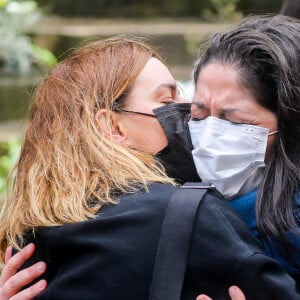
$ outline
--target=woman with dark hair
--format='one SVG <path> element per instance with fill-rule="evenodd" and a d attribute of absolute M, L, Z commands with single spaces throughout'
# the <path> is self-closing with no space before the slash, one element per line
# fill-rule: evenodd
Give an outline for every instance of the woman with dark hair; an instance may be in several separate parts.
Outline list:
<path fill-rule="evenodd" d="M 194 146 L 193 155 L 198 173 L 202 180 L 213 182 L 229 201 L 231 205 L 248 225 L 256 237 L 262 241 L 266 254 L 278 260 L 287 271 L 299 282 L 300 278 L 300 229 L 300 99 L 300 21 L 279 15 L 272 17 L 253 17 L 245 19 L 238 26 L 226 33 L 216 35 L 210 39 L 205 49 L 201 54 L 196 66 L 194 74 L 196 89 L 192 107 L 192 120 L 190 124 L 191 137 Z"/>

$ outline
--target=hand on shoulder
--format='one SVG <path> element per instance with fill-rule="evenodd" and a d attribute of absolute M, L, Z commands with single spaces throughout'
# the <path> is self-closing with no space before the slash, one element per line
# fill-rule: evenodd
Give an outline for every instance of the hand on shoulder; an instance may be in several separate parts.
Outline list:
<path fill-rule="evenodd" d="M 243 293 L 239 288 L 235 286 L 231 286 L 229 289 L 229 294 L 231 298 L 231 300 L 246 300 L 246 299 Z M 195 299 L 198 300 L 213 300 L 213 299 L 205 295 L 200 295 Z"/>
<path fill-rule="evenodd" d="M 23 290 L 22 290 L 26 285 L 30 283 L 35 279 L 42 275 L 46 269 L 46 264 L 43 262 L 39 262 L 23 270 L 18 272 L 18 270 L 25 262 L 28 259 L 33 255 L 35 248 L 34 244 L 29 244 L 23 249 L 12 257 L 12 248 L 10 245 L 7 249 L 5 255 L 5 265 L 1 274 L 0 279 L 0 300 L 29 300 L 33 298 L 44 290 L 46 289 L 47 283 L 44 279 L 40 280 L 33 285 Z"/>

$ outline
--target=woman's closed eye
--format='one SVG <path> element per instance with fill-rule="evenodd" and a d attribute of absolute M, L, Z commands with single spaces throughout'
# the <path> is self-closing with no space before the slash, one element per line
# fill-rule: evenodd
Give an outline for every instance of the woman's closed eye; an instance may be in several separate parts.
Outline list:
<path fill-rule="evenodd" d="M 156 98 L 158 101 L 159 102 L 166 105 L 183 101 L 183 97 L 182 99 L 181 94 L 179 87 L 175 84 L 171 83 L 172 84 L 163 84 L 159 86 L 156 92 Z"/>
<path fill-rule="evenodd" d="M 162 103 L 166 105 L 172 104 L 178 102 L 172 98 L 166 98 L 168 99 L 164 99 L 160 101 Z"/>

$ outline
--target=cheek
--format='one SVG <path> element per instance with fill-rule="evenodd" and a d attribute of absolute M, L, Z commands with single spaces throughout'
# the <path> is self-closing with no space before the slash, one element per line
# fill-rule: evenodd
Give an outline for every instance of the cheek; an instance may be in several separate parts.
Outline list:
<path fill-rule="evenodd" d="M 168 141 L 164 131 L 159 123 L 156 124 L 157 128 L 156 132 L 157 140 L 156 146 L 154 151 L 153 154 L 155 154 L 160 151 L 168 145 Z"/>
<path fill-rule="evenodd" d="M 146 128 L 145 128 L 143 137 L 144 143 L 143 142 L 144 149 L 147 153 L 154 154 L 158 153 L 160 151 L 167 146 L 168 142 L 167 138 L 162 128 L 158 122 L 156 121 Z"/>
<path fill-rule="evenodd" d="M 157 120 L 141 120 L 131 124 L 132 125 L 129 131 L 128 138 L 129 143 L 131 147 L 132 147 L 150 154 L 155 154 L 160 151 L 167 146 L 168 142 L 165 134 L 161 126 Z"/>

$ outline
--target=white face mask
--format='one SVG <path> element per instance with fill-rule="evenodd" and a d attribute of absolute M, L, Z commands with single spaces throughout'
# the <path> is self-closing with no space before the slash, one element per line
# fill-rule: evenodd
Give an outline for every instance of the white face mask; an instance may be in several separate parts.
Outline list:
<path fill-rule="evenodd" d="M 213 183 L 220 192 L 224 195 L 226 199 L 231 199 L 240 195 L 246 194 L 257 188 L 261 182 L 265 165 L 264 161 L 267 144 L 269 129 L 252 125 L 240 124 L 235 124 L 231 122 L 213 117 L 207 117 L 206 119 L 198 121 L 189 120 L 189 127 L 193 148 L 192 153 L 198 174 L 202 180 Z"/>

